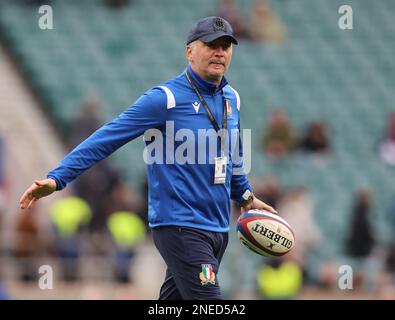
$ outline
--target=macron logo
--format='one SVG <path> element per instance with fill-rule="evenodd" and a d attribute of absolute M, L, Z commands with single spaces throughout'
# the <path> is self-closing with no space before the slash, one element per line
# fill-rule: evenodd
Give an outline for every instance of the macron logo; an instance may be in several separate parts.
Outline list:
<path fill-rule="evenodd" d="M 198 113 L 200 105 L 201 104 L 197 102 L 193 102 L 195 103 L 192 103 L 192 105 L 194 108 L 196 112 L 197 113 Z"/>

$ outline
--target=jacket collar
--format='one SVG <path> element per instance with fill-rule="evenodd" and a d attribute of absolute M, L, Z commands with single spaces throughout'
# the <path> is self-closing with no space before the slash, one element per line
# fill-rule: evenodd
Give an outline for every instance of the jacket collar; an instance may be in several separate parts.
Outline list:
<path fill-rule="evenodd" d="M 201 92 L 202 93 L 214 94 L 222 90 L 228 83 L 228 82 L 225 77 L 223 77 L 220 84 L 218 88 L 217 88 L 215 84 L 211 82 L 209 82 L 203 79 L 193 71 L 189 64 L 188 63 L 187 69 L 192 79 L 198 88 Z"/>

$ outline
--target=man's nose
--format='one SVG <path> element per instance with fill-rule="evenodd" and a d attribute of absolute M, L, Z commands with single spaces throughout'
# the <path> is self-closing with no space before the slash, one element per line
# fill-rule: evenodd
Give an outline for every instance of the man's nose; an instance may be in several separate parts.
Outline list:
<path fill-rule="evenodd" d="M 219 47 L 215 48 L 215 56 L 224 56 L 225 52 L 225 51 L 221 46 L 217 46 Z"/>

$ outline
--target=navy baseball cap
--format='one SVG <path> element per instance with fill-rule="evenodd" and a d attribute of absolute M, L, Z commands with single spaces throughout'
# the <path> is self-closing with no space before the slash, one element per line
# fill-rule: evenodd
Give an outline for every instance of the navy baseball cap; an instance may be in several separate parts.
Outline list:
<path fill-rule="evenodd" d="M 233 34 L 233 30 L 229 22 L 224 19 L 220 17 L 214 16 L 210 16 L 198 20 L 193 26 L 187 37 L 187 44 L 199 39 L 200 40 L 207 43 L 224 36 L 228 36 L 230 38 L 231 42 L 237 45 L 238 43 L 236 39 Z"/>

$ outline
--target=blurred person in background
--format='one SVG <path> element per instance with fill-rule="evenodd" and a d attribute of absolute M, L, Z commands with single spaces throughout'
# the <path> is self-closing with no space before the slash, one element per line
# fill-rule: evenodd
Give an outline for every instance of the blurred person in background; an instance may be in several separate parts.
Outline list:
<path fill-rule="evenodd" d="M 107 6 L 108 6 L 113 9 L 117 9 L 115 10 L 121 9 L 127 6 L 135 1 L 136 0 L 105 0 Z"/>
<path fill-rule="evenodd" d="M 6 189 L 5 174 L 6 176 L 5 169 L 5 145 L 3 137 L 0 131 L 0 236 L 3 231 L 3 221 L 6 209 Z M 5 300 L 9 299 L 7 291 L 3 283 L 2 278 L 2 267 L 0 262 L 0 300 Z M 2 257 L 4 248 L 3 247 L 2 238 L 0 238 L 0 258 Z"/>
<path fill-rule="evenodd" d="M 7 199 L 6 192 L 6 171 L 5 167 L 6 155 L 5 156 L 6 150 L 5 141 L 0 131 L 0 230 L 1 232 L 2 222 L 2 217 L 4 216 L 6 207 L 6 197 Z"/>
<path fill-rule="evenodd" d="M 81 140 L 85 139 L 101 126 L 103 122 L 100 115 L 102 107 L 102 102 L 97 98 L 90 98 L 83 102 L 79 108 L 77 112 L 71 121 L 70 126 L 68 130 L 67 142 L 70 148 L 73 148 L 81 142 Z"/>
<path fill-rule="evenodd" d="M 386 254 L 384 264 L 384 271 L 382 276 L 382 280 L 381 287 L 379 293 L 381 299 L 386 299 L 395 300 L 395 201 L 393 201 L 390 207 L 388 213 L 389 211 L 388 219 L 391 223 L 391 239 L 389 244 L 386 249 Z"/>
<path fill-rule="evenodd" d="M 87 201 L 90 206 L 93 213 L 92 218 L 87 226 L 92 235 L 90 238 L 95 252 L 103 245 L 100 241 L 105 233 L 106 229 L 106 222 L 109 211 L 105 208 L 111 201 L 110 197 L 113 190 L 120 180 L 120 174 L 111 165 L 109 161 L 103 161 L 89 170 L 74 183 L 74 190 L 77 196 L 82 198 Z M 81 140 L 85 139 L 101 126 L 103 122 L 101 117 L 102 103 L 99 98 L 93 97 L 84 101 L 72 121 L 69 129 L 68 142 L 69 147 L 73 148 L 81 142 Z"/>
<path fill-rule="evenodd" d="M 388 119 L 386 131 L 383 139 L 380 143 L 379 148 L 379 155 L 384 162 L 390 165 L 395 166 L 395 112 L 393 112 L 389 115 Z"/>
<path fill-rule="evenodd" d="M 259 177 L 255 178 L 255 177 L 251 179 L 251 183 L 254 190 L 254 194 L 260 199 L 272 207 L 277 207 L 279 201 L 282 195 L 282 190 L 279 184 L 278 179 L 274 176 L 266 176 L 264 177 Z M 236 203 L 232 203 L 231 218 L 232 224 L 236 224 L 238 218 L 240 214 L 240 208 Z"/>
<path fill-rule="evenodd" d="M 331 150 L 331 145 L 327 127 L 323 122 L 312 122 L 308 127 L 304 137 L 301 140 L 300 149 L 305 152 L 313 155 L 317 155 L 321 157 L 325 157 L 329 155 Z"/>
<path fill-rule="evenodd" d="M 148 147 L 153 141 L 147 137 L 155 132 L 154 137 L 165 137 L 159 145 L 176 158 L 180 141 L 166 133 L 169 122 L 178 130 L 189 129 L 195 138 L 200 130 L 205 130 L 215 142 L 216 155 L 205 153 L 204 165 L 198 155 L 193 154 L 193 162 L 173 161 L 161 163 L 150 157 L 148 165 L 149 204 L 149 222 L 155 245 L 167 265 L 166 275 L 160 291 L 160 299 L 223 299 L 216 275 L 228 243 L 228 238 L 231 200 L 236 201 L 243 210 L 262 209 L 277 213 L 275 209 L 255 197 L 243 167 L 243 154 L 239 132 L 240 96 L 229 84 L 224 76 L 230 65 L 234 44 L 238 44 L 230 24 L 222 18 L 213 16 L 202 18 L 195 22 L 187 37 L 185 51 L 188 65 L 182 74 L 151 89 L 139 98 L 132 106 L 111 122 L 103 126 L 66 156 L 57 168 L 49 172 L 46 179 L 36 181 L 25 191 L 20 200 L 21 209 L 28 208 L 41 198 L 62 189 L 85 171 L 114 152 L 128 142 L 146 133 Z M 235 150 L 227 143 L 219 143 L 227 133 L 235 136 L 240 147 Z M 165 145 L 168 137 L 174 148 Z"/>
<path fill-rule="evenodd" d="M 81 248 L 80 233 L 81 229 L 84 225 L 88 224 L 92 214 L 89 204 L 84 200 L 82 198 L 71 196 L 56 201 L 51 208 L 51 220 L 55 229 L 56 236 L 55 249 L 57 254 L 61 261 L 62 280 L 68 282 L 73 282 L 79 280 L 80 276 L 79 263 L 79 259 L 81 252 Z"/>
<path fill-rule="evenodd" d="M 379 283 L 379 289 L 380 299 L 386 299 L 395 300 L 395 237 L 393 233 L 392 238 L 390 243 L 387 248 L 387 252 L 384 263 L 384 269 L 381 275 L 381 283 Z"/>
<path fill-rule="evenodd" d="M 292 299 L 296 298 L 301 289 L 307 273 L 306 263 L 308 258 L 308 251 L 316 245 L 315 241 L 318 237 L 315 224 L 312 221 L 312 204 L 306 199 L 302 199 L 302 190 L 294 189 L 290 191 L 284 191 L 280 190 L 278 180 L 272 175 L 261 181 L 262 183 L 260 187 L 254 187 L 254 192 L 258 194 L 265 202 L 278 208 L 280 216 L 284 217 L 292 226 L 295 232 L 298 236 L 293 249 L 283 257 L 269 258 L 265 258 L 258 270 L 257 277 L 258 294 L 261 298 L 270 300 L 275 299 Z"/>
<path fill-rule="evenodd" d="M 115 280 L 119 283 L 128 283 L 134 280 L 131 276 L 133 273 L 133 264 L 136 251 L 136 246 L 144 240 L 146 233 L 145 225 L 142 219 L 140 219 L 138 215 L 133 212 L 127 211 L 118 211 L 111 213 L 108 219 L 108 227 L 116 248 L 114 262 L 114 272 Z"/>
<path fill-rule="evenodd" d="M 148 201 L 149 197 L 148 192 L 148 183 L 147 176 L 145 175 L 139 189 L 140 193 L 140 199 L 139 197 L 140 202 L 140 206 L 138 211 L 137 212 L 140 217 L 144 222 L 147 227 L 149 223 L 148 220 Z"/>
<path fill-rule="evenodd" d="M 288 259 L 285 257 L 280 257 L 265 259 L 265 263 L 260 266 L 257 273 L 258 294 L 261 298 L 269 300 L 286 299 L 292 299 L 296 298 L 302 287 L 303 281 L 303 271 L 297 262 L 293 261 L 292 259 Z"/>
<path fill-rule="evenodd" d="M 271 175 L 260 178 L 253 179 L 252 183 L 254 188 L 254 193 L 267 204 L 273 207 L 277 207 L 278 203 L 282 196 L 282 190 L 279 183 L 278 179 L 274 176 Z"/>
<path fill-rule="evenodd" d="M 0 300 L 9 300 L 10 298 L 10 297 L 6 288 L 3 283 L 3 280 L 2 282 L 0 277 Z"/>
<path fill-rule="evenodd" d="M 348 237 L 345 244 L 346 254 L 350 257 L 354 259 L 355 265 L 355 282 L 354 280 L 355 287 L 360 288 L 365 284 L 368 275 L 365 273 L 366 265 L 376 243 L 373 227 L 371 223 L 370 218 L 373 206 L 373 196 L 372 191 L 368 188 L 361 188 L 357 193 L 353 203 L 351 219 L 347 233 Z"/>
<path fill-rule="evenodd" d="M 77 196 L 87 201 L 92 211 L 92 218 L 87 226 L 87 227 L 91 233 L 100 236 L 106 231 L 106 223 L 109 212 L 106 207 L 112 202 L 111 197 L 114 191 L 120 183 L 121 179 L 121 174 L 111 166 L 110 162 L 106 161 L 102 161 L 95 166 L 86 171 L 86 173 L 72 185 Z"/>
<path fill-rule="evenodd" d="M 308 269 L 308 265 L 309 259 L 314 250 L 319 247 L 322 237 L 320 229 L 316 223 L 314 216 L 314 207 L 311 195 L 307 188 L 303 187 L 293 187 L 285 192 L 278 205 L 279 214 L 291 225 L 297 237 L 293 249 L 283 258 L 294 262 L 301 268 L 303 280 L 306 283 L 310 281 L 311 276 Z"/>
<path fill-rule="evenodd" d="M 40 238 L 40 228 L 38 220 L 38 213 L 39 207 L 34 207 L 31 212 L 18 212 L 16 223 L 16 232 L 15 234 L 16 238 L 14 252 L 15 256 L 17 259 L 19 271 L 19 279 L 26 282 L 36 281 L 37 279 L 39 264 L 35 261 L 39 258 L 43 251 L 44 246 Z"/>
<path fill-rule="evenodd" d="M 114 255 L 114 277 L 117 283 L 125 283 L 134 282 L 130 275 L 134 273 L 130 270 L 133 266 L 136 245 L 143 240 L 146 232 L 144 220 L 135 212 L 139 212 L 142 206 L 139 198 L 130 186 L 124 182 L 119 181 L 112 190 L 108 202 L 103 210 L 108 212 L 106 223 L 107 229 L 110 233 L 113 245 L 112 252 Z M 145 211 L 144 218 L 147 215 Z"/>
<path fill-rule="evenodd" d="M 36 6 L 45 5 L 49 5 L 54 1 L 52 0 L 18 0 L 28 5 Z"/>
<path fill-rule="evenodd" d="M 136 192 L 132 186 L 123 181 L 118 181 L 114 186 L 111 192 L 110 196 L 110 200 L 106 206 L 106 212 L 125 211 L 129 211 L 133 212 L 139 216 L 143 221 L 147 221 L 147 212 L 142 209 L 144 206 L 143 201 L 139 194 Z"/>
<path fill-rule="evenodd" d="M 242 39 L 244 38 L 246 39 L 250 38 L 249 32 L 246 26 L 245 20 L 236 3 L 235 0 L 221 0 L 219 6 L 219 11 L 218 15 L 228 21 L 232 25 L 235 37 Z"/>
<path fill-rule="evenodd" d="M 141 200 L 139 196 L 130 185 L 125 182 L 126 181 L 119 180 L 114 186 L 111 191 L 108 202 L 105 206 L 104 210 L 110 213 L 117 211 L 131 211 L 137 214 L 141 209 L 142 205 Z M 144 219 L 147 214 L 148 213 L 144 212 Z M 144 220 L 142 216 L 140 218 Z"/>
<path fill-rule="evenodd" d="M 264 0 L 257 0 L 253 2 L 251 7 L 250 26 L 249 28 L 251 37 L 254 41 L 268 43 L 281 44 L 286 40 L 287 36 L 287 31 L 285 26 L 268 3 Z"/>
<path fill-rule="evenodd" d="M 298 138 L 294 129 L 289 120 L 288 116 L 285 111 L 280 108 L 278 108 L 269 115 L 269 119 L 264 132 L 263 141 L 263 145 L 265 153 L 272 159 L 281 159 L 287 156 L 297 148 L 298 142 Z"/>

